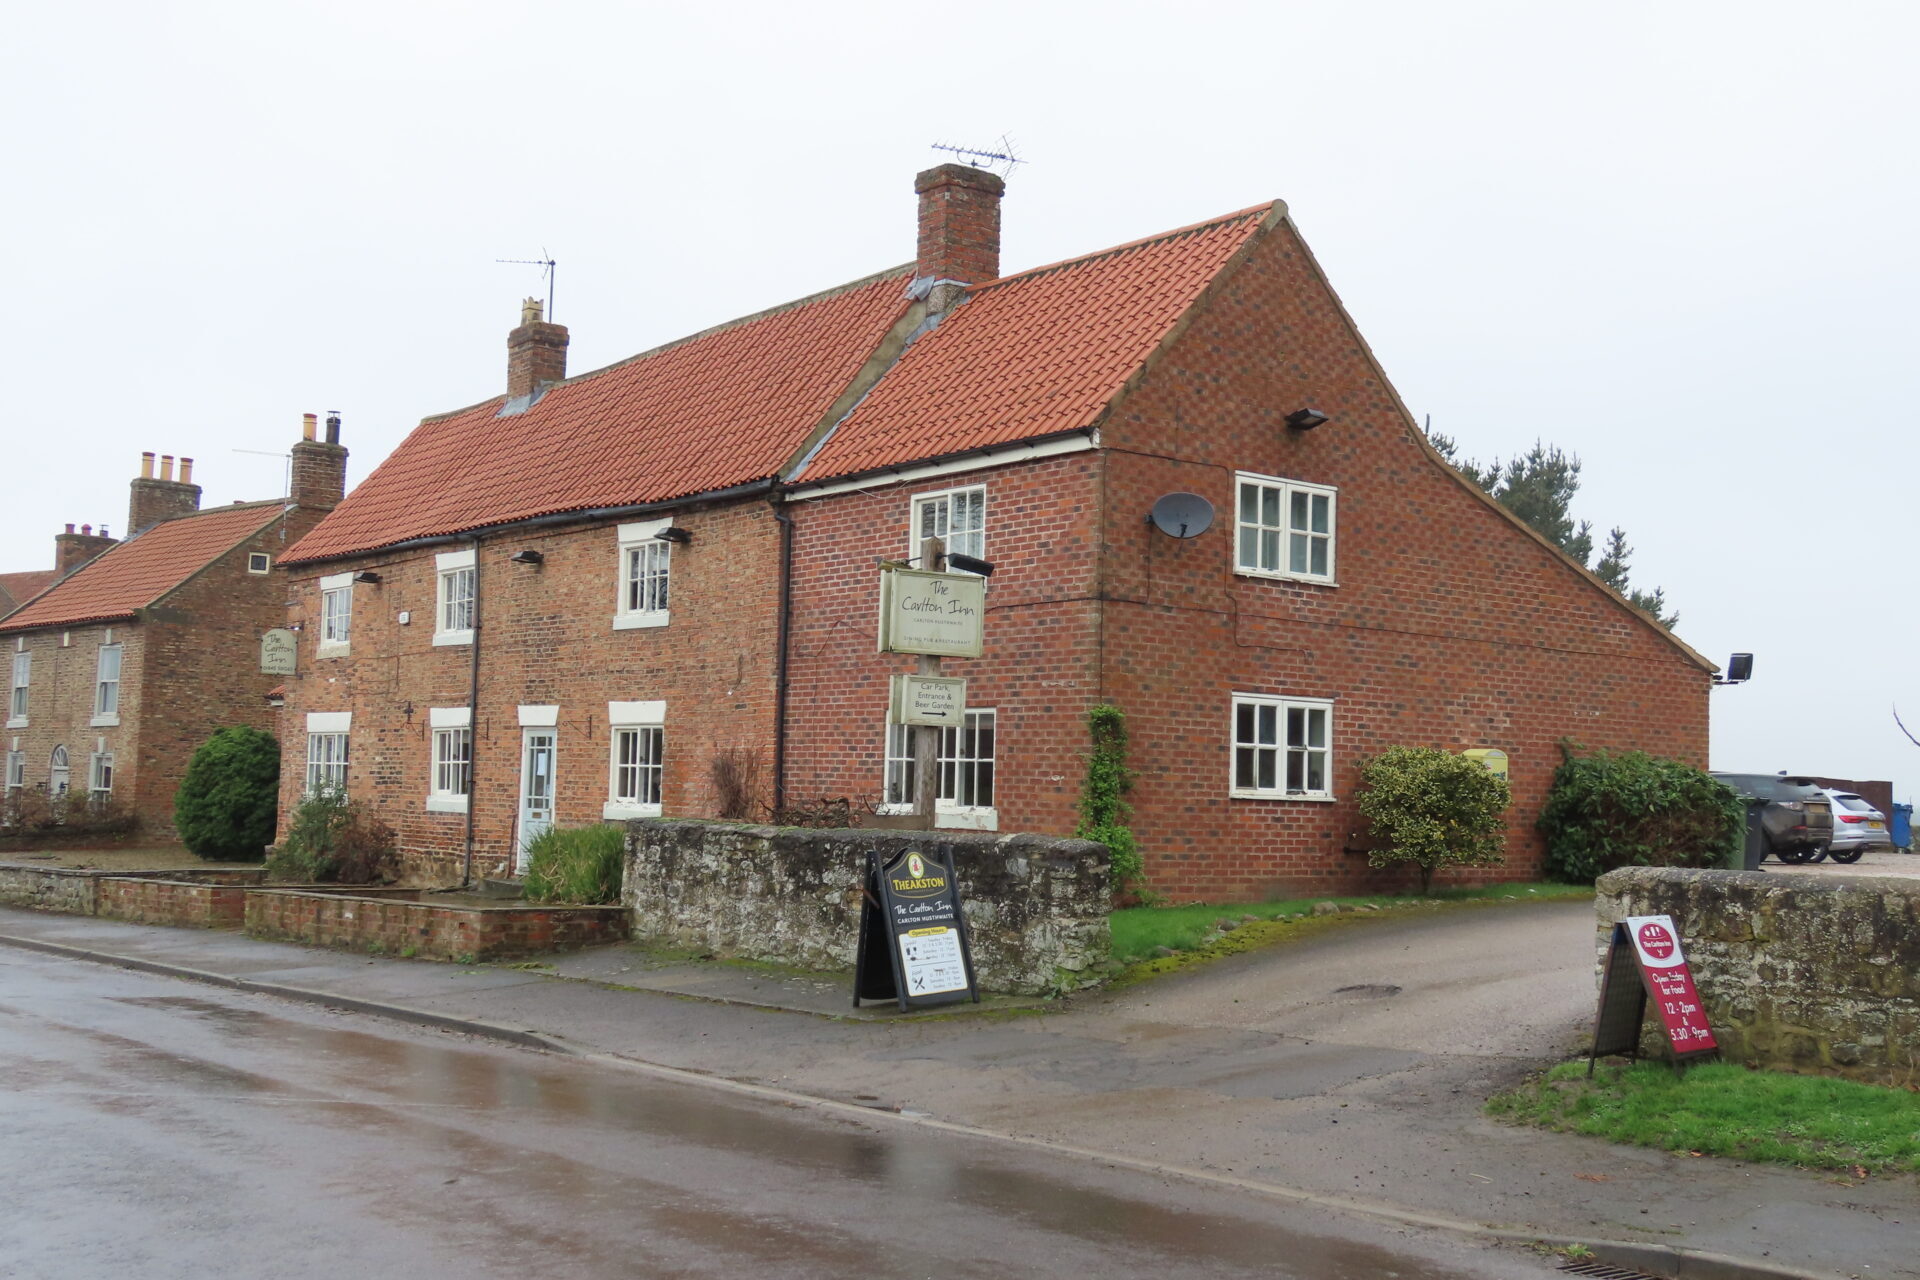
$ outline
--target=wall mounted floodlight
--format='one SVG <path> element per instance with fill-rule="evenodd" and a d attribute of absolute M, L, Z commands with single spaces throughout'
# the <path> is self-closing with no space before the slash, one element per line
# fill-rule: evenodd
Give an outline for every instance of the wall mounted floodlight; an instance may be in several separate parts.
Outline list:
<path fill-rule="evenodd" d="M 1728 685 L 1746 682 L 1751 678 L 1754 654 L 1750 653 L 1733 653 L 1730 657 L 1725 674 L 1714 681 L 1715 685 Z"/>
<path fill-rule="evenodd" d="M 522 549 L 509 557 L 509 562 L 537 566 L 544 564 L 544 554 L 538 550 Z"/>
<path fill-rule="evenodd" d="M 983 577 L 991 577 L 995 571 L 995 565 L 989 561 L 960 553 L 949 553 L 946 558 L 948 568 L 976 574 Z"/>
<path fill-rule="evenodd" d="M 372 585 L 381 583 L 382 579 L 379 573 L 372 571 L 360 571 L 353 574 L 351 581 L 356 584 Z"/>
<path fill-rule="evenodd" d="M 1329 416 L 1311 407 L 1302 407 L 1286 416 L 1285 421 L 1288 426 L 1300 430 L 1311 430 L 1329 421 Z"/>
<path fill-rule="evenodd" d="M 671 543 L 685 545 L 692 541 L 691 535 L 687 530 L 674 526 L 668 526 L 658 531 L 655 535 L 655 539 Z"/>

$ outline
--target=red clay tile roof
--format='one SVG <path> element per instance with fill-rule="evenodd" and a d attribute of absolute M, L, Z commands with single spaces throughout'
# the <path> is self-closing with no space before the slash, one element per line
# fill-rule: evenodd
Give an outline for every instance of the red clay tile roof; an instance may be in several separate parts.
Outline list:
<path fill-rule="evenodd" d="M 670 500 L 773 477 L 825 415 L 906 308 L 907 270 L 897 270 L 708 331 L 551 387 L 527 412 L 498 418 L 502 398 L 426 421 L 320 524 L 281 558 L 284 564 L 362 553 L 416 538 L 442 536 L 538 516 Z"/>
<path fill-rule="evenodd" d="M 1083 258 L 974 286 L 963 304 L 915 342 L 795 478 L 806 483 L 1088 427 L 1276 207 L 1270 204 Z"/>
<path fill-rule="evenodd" d="M 57 569 L 39 570 L 0 574 L 0 617 L 3 617 L 44 590 L 58 578 Z"/>
<path fill-rule="evenodd" d="M 163 522 L 103 552 L 24 608 L 0 621 L 0 632 L 125 618 L 158 600 L 215 559 L 281 516 L 284 504 L 277 500 L 217 508 Z"/>

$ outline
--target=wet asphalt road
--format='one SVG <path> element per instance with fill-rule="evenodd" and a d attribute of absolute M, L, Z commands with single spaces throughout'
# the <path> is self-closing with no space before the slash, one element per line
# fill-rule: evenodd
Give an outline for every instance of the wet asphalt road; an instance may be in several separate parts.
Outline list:
<path fill-rule="evenodd" d="M 1333 1279 L 1546 1276 L 1536 1259 L 1351 1221 L 1311 1207 L 1284 1205 L 876 1120 L 870 1125 L 351 1015 L 11 950 L 0 955 L 0 1274 L 8 1277 L 401 1276 L 885 1276 L 1258 1276 Z"/>

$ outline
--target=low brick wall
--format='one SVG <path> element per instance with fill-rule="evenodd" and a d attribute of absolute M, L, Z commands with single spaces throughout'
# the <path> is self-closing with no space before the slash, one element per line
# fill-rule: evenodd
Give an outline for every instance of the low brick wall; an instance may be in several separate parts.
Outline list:
<path fill-rule="evenodd" d="M 100 915 L 154 924 L 179 924 L 194 927 L 231 927 L 239 924 L 240 890 L 235 888 L 229 896 L 211 891 L 218 886 L 251 886 L 264 880 L 265 870 L 251 867 L 133 871 L 64 868 L 0 862 L 0 904 L 77 915 Z M 231 906 L 215 910 L 195 904 L 230 898 Z M 172 888 L 133 888 L 165 884 Z"/>
<path fill-rule="evenodd" d="M 248 936 L 395 955 L 466 961 L 511 958 L 622 940 L 627 934 L 627 910 L 621 907 L 469 906 L 410 901 L 387 896 L 349 896 L 338 893 L 260 888 L 246 893 L 243 925 Z"/>
<path fill-rule="evenodd" d="M 1771 1068 L 1833 1075 L 1910 1087 L 1920 1085 L 1920 880 L 1888 877 L 1827 878 L 1815 873 L 1628 868 L 1603 875 L 1596 885 L 1598 921 L 1604 935 L 1617 920 L 1634 915 L 1669 914 L 1678 926 L 1715 1035 L 1728 1058 Z"/>
<path fill-rule="evenodd" d="M 1085 841 L 1028 835 L 997 836 L 985 833 L 813 830 L 665 819 L 639 819 L 628 823 L 628 854 L 623 893 L 632 911 L 635 940 L 815 969 L 849 969 L 855 964 L 866 852 L 873 848 L 888 856 L 906 848 L 953 855 L 980 985 L 990 991 L 1036 994 L 1074 985 L 1109 954 L 1110 869 L 1106 847 Z"/>
<path fill-rule="evenodd" d="M 195 928 L 239 928 L 243 923 L 245 897 L 249 885 L 265 878 L 262 871 L 241 879 L 230 874 L 194 881 L 125 877 L 103 877 L 97 884 L 96 915 L 138 923 Z"/>

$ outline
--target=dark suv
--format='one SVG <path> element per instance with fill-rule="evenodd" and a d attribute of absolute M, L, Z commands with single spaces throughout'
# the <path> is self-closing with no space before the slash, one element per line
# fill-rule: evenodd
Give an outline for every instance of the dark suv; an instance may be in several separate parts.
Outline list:
<path fill-rule="evenodd" d="M 1761 817 L 1763 855 L 1770 852 L 1786 863 L 1808 862 L 1826 850 L 1832 839 L 1834 821 L 1830 800 L 1813 778 L 1781 774 L 1765 775 L 1713 772 L 1712 776 L 1744 798 L 1766 801 Z"/>

